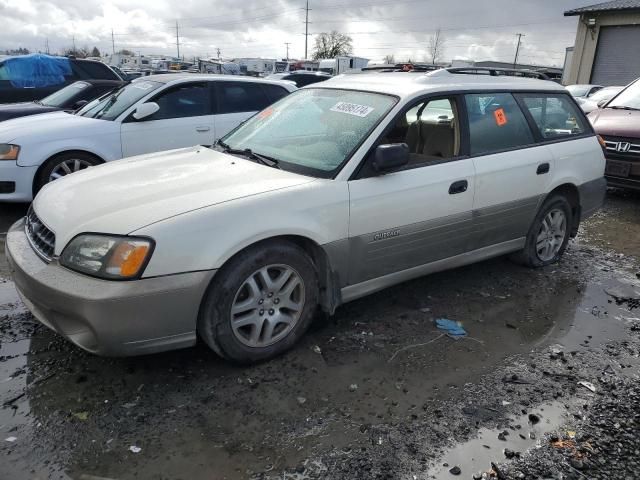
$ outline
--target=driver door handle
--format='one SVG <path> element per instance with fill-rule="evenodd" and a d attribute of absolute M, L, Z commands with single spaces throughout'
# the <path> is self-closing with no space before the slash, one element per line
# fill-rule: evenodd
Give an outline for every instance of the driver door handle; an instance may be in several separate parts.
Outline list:
<path fill-rule="evenodd" d="M 197 132 L 205 132 L 210 131 L 210 127 L 208 126 L 197 126 L 196 129 Z"/>
<path fill-rule="evenodd" d="M 460 180 L 462 181 L 457 181 L 451 184 L 450 188 L 449 189 L 449 194 L 456 194 L 463 193 L 467 190 L 468 186 L 468 181 L 466 180 Z"/>

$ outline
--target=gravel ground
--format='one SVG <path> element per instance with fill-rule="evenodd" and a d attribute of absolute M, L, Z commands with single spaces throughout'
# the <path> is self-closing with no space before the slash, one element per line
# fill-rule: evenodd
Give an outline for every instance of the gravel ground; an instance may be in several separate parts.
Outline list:
<path fill-rule="evenodd" d="M 415 280 L 341 307 L 333 318 L 318 322 L 296 349 L 272 362 L 246 368 L 229 366 L 201 345 L 181 351 L 127 359 L 100 358 L 85 353 L 38 324 L 20 303 L 10 280 L 0 280 L 0 478 L 147 479 L 334 479 L 563 478 L 638 479 L 638 460 L 640 309 L 634 292 L 640 291 L 640 196 L 612 192 L 603 211 L 585 224 L 560 264 L 536 271 L 520 267 L 502 258 Z M 460 321 L 469 335 L 456 341 L 435 328 L 434 319 L 444 317 Z M 0 224 L 10 224 L 11 216 L 0 215 Z M 0 279 L 7 272 L 0 254 Z"/>

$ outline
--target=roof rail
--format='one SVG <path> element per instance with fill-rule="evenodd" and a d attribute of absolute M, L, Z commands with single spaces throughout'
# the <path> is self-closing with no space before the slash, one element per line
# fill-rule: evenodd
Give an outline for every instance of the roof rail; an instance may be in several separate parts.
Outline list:
<path fill-rule="evenodd" d="M 394 65 L 377 65 L 369 66 L 361 68 L 361 71 L 366 72 L 429 72 L 443 68 L 441 66 L 426 64 L 399 63 Z"/>
<path fill-rule="evenodd" d="M 454 74 L 481 74 L 493 76 L 508 76 L 532 78 L 543 80 L 549 80 L 549 77 L 543 73 L 532 70 L 525 70 L 502 68 L 480 67 L 457 67 L 453 68 L 446 68 L 447 71 Z"/>

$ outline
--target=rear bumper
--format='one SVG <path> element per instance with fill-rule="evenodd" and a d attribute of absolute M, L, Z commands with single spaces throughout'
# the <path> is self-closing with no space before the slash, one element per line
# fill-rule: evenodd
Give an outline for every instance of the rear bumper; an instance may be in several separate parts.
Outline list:
<path fill-rule="evenodd" d="M 15 161 L 0 161 L 0 181 L 13 183 L 13 191 L 9 193 L 0 193 L 0 202 L 28 202 L 32 200 L 33 184 L 34 175 L 38 168 L 37 166 L 29 167 L 19 167 Z"/>
<path fill-rule="evenodd" d="M 131 281 L 114 282 L 92 278 L 71 271 L 61 266 L 55 259 L 47 264 L 36 255 L 28 243 L 21 220 L 11 227 L 6 240 L 6 254 L 18 293 L 28 308 L 39 321 L 80 347 L 95 354 L 114 356 L 138 355 L 191 346 L 195 343 L 197 318 L 200 303 L 214 271 L 188 273 Z"/>
<path fill-rule="evenodd" d="M 581 221 L 587 218 L 597 211 L 604 203 L 606 194 L 607 180 L 603 177 L 582 184 L 578 187 L 581 209 Z"/>

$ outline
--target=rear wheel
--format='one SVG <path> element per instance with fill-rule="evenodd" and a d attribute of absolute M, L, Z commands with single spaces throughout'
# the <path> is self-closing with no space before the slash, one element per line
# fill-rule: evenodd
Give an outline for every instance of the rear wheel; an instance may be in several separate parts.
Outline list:
<path fill-rule="evenodd" d="M 81 152 L 69 152 L 57 155 L 48 160 L 39 171 L 35 180 L 35 193 L 37 193 L 45 184 L 75 172 L 97 165 L 101 163 L 99 159 L 87 153 Z"/>
<path fill-rule="evenodd" d="M 573 219 L 571 206 L 565 197 L 560 195 L 554 195 L 545 201 L 535 218 L 528 233 L 524 249 L 513 256 L 517 262 L 532 267 L 541 267 L 558 261 L 563 254 L 569 241 Z"/>
<path fill-rule="evenodd" d="M 205 297 L 198 324 L 199 334 L 208 345 L 221 356 L 238 363 L 251 363 L 271 358 L 291 348 L 308 328 L 317 309 L 318 285 L 314 264 L 304 250 L 289 242 L 267 242 L 240 253 L 218 272 Z"/>

